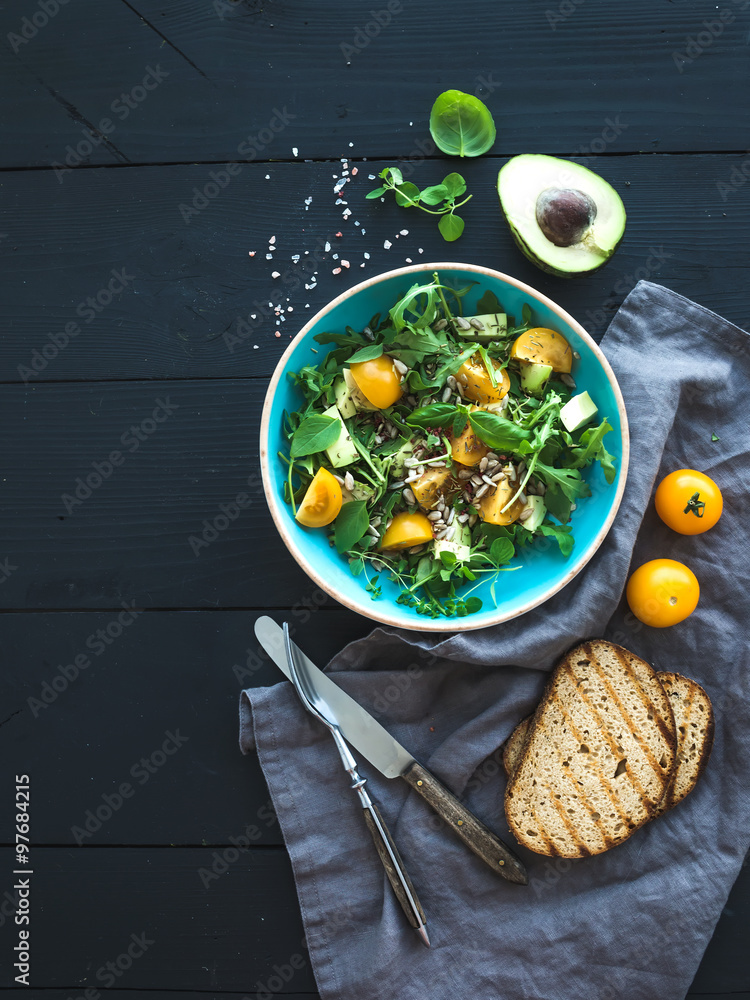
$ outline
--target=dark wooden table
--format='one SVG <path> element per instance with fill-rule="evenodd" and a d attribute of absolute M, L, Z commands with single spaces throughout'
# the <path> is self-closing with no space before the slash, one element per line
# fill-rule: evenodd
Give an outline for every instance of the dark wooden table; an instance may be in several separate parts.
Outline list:
<path fill-rule="evenodd" d="M 411 260 L 448 259 L 495 265 L 554 297 L 600 338 L 616 308 L 640 277 L 661 282 L 747 327 L 750 217 L 748 0 L 610 3 L 606 0 L 392 1 L 278 0 L 8 0 L 0 14 L 3 42 L 0 254 L 3 350 L 0 354 L 2 457 L 0 788 L 3 846 L 13 842 L 15 774 L 31 780 L 31 986 L 39 997 L 96 999 L 103 988 L 154 998 L 257 996 L 279 991 L 290 998 L 316 997 L 291 871 L 257 761 L 237 750 L 237 697 L 241 687 L 279 679 L 259 657 L 252 626 L 260 612 L 298 621 L 306 648 L 321 662 L 370 625 L 317 594 L 277 539 L 255 478 L 250 506 L 236 512 L 231 505 L 257 471 L 259 411 L 268 379 L 281 352 L 303 320 L 351 283 Z M 519 256 L 500 216 L 493 185 L 504 158 L 523 151 L 579 157 L 618 187 L 630 216 L 624 243 L 609 267 L 576 283 L 545 276 Z M 499 137 L 491 155 L 460 165 L 475 196 L 466 209 L 466 233 L 456 245 L 443 244 L 431 219 L 365 199 L 369 174 L 405 158 L 419 183 L 435 183 L 451 168 L 430 144 L 426 118 L 435 95 L 453 86 L 479 95 L 494 111 Z M 746 868 L 730 897 L 689 996 L 750 998 L 747 952 L 750 882 Z M 4 849 L 0 911 L 0 989 L 13 992 L 13 852 Z M 344 158 L 350 171 L 342 206 L 333 190 Z"/>

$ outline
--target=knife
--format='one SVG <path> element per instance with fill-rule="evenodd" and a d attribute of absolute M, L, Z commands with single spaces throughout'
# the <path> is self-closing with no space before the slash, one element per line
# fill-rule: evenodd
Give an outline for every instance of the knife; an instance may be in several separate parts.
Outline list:
<path fill-rule="evenodd" d="M 473 852 L 498 874 L 512 882 L 526 885 L 528 881 L 525 867 L 515 854 L 400 744 L 363 708 L 295 646 L 296 655 L 303 660 L 319 692 L 335 714 L 343 737 L 387 778 L 401 777 L 421 796 Z M 255 623 L 256 638 L 276 664 L 290 680 L 282 628 L 268 616 L 262 616 Z"/>

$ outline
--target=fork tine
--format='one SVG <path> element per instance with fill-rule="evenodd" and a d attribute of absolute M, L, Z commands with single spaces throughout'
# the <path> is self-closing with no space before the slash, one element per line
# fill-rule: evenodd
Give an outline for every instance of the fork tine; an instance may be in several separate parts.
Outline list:
<path fill-rule="evenodd" d="M 309 692 L 309 680 L 306 673 L 300 666 L 296 658 L 294 646 L 291 641 L 288 623 L 284 621 L 283 628 L 285 650 L 290 670 L 291 678 L 294 687 L 305 708 L 315 717 L 329 728 L 331 728 L 331 723 L 321 713 L 314 704 Z"/>

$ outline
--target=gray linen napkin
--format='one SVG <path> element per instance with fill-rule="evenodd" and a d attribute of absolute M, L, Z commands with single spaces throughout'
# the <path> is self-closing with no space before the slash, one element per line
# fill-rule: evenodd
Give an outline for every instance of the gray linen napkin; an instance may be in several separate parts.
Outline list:
<path fill-rule="evenodd" d="M 433 948 L 428 951 L 410 931 L 388 885 L 328 734 L 301 708 L 289 682 L 243 692 L 241 699 L 241 749 L 258 751 L 293 865 L 313 967 L 323 1000 L 455 1000 L 456 996 L 513 1000 L 673 1000 L 685 996 L 750 842 L 750 679 L 747 634 L 750 612 L 746 500 L 750 471 L 747 450 L 750 372 L 749 336 L 718 316 L 658 285 L 641 282 L 620 309 L 601 344 L 624 391 L 632 435 L 631 467 L 623 503 L 608 538 L 584 571 L 549 602 L 518 619 L 493 628 L 441 637 L 380 628 L 344 649 L 331 664 L 337 682 L 380 719 L 402 743 L 512 845 L 502 807 L 504 784 L 498 749 L 520 719 L 535 707 L 551 666 L 571 645 L 585 638 L 602 636 L 626 645 L 658 669 L 681 671 L 707 688 L 716 712 L 716 740 L 709 767 L 690 798 L 609 853 L 580 861 L 546 858 L 518 849 L 529 870 L 530 885 L 521 888 L 496 877 L 454 837 L 402 780 L 386 781 L 365 760 L 360 763 L 397 841 L 426 911 Z M 621 599 L 630 568 L 662 555 L 691 565 L 703 589 L 697 612 L 683 623 L 665 631 L 642 626 Z M 722 486 L 726 506 L 720 523 L 706 535 L 683 538 L 658 520 L 651 501 L 655 480 L 681 466 L 704 470 Z M 305 647 L 304 628 L 295 637 Z"/>

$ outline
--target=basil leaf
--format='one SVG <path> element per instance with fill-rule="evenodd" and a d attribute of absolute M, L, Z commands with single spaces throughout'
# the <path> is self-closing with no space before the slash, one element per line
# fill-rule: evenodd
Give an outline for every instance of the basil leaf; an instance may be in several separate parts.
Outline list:
<path fill-rule="evenodd" d="M 324 450 L 333 445 L 339 437 L 342 423 L 339 419 L 318 414 L 313 414 L 304 419 L 293 435 L 290 450 L 290 454 L 292 458 L 308 456 Z"/>
<path fill-rule="evenodd" d="M 515 554 L 515 548 L 512 542 L 507 538 L 499 537 L 494 540 L 490 547 L 490 556 L 497 565 L 501 565 L 511 561 Z"/>
<path fill-rule="evenodd" d="M 424 188 L 421 193 L 420 200 L 426 204 L 431 205 L 437 205 L 448 198 L 448 188 L 443 184 L 439 184 Z"/>
<path fill-rule="evenodd" d="M 447 192 L 447 199 L 454 200 L 466 192 L 467 187 L 465 179 L 458 173 L 452 172 L 443 179 L 441 186 L 445 188 Z"/>
<path fill-rule="evenodd" d="M 410 182 L 400 183 L 394 190 L 394 193 L 397 204 L 402 207 L 416 207 L 413 203 L 419 201 L 420 195 L 420 189 L 414 184 Z"/>
<path fill-rule="evenodd" d="M 511 421 L 497 414 L 482 410 L 473 412 L 469 416 L 469 420 L 473 429 L 479 438 L 495 450 L 506 451 L 515 451 L 520 443 L 531 438 L 531 431 L 518 426 Z"/>
<path fill-rule="evenodd" d="M 344 504 L 335 521 L 334 538 L 337 551 L 341 554 L 351 549 L 367 532 L 369 521 L 365 501 L 351 501 Z"/>
<path fill-rule="evenodd" d="M 406 419 L 407 425 L 425 428 L 430 427 L 445 426 L 451 423 L 458 412 L 456 407 L 447 403 L 437 403 L 415 409 Z"/>
<path fill-rule="evenodd" d="M 478 156 L 488 151 L 495 142 L 496 134 L 495 125 L 491 114 L 487 108 L 478 98 L 457 90 L 449 90 L 439 95 L 432 108 L 430 116 L 430 132 L 436 144 L 441 151 L 449 155 L 468 156 Z"/>
<path fill-rule="evenodd" d="M 439 230 L 444 239 L 449 242 L 455 241 L 462 235 L 465 225 L 463 219 L 452 213 L 441 216 L 438 225 Z"/>
<path fill-rule="evenodd" d="M 383 344 L 372 344 L 359 350 L 349 359 L 349 364 L 373 360 L 379 357 L 383 354 Z"/>

